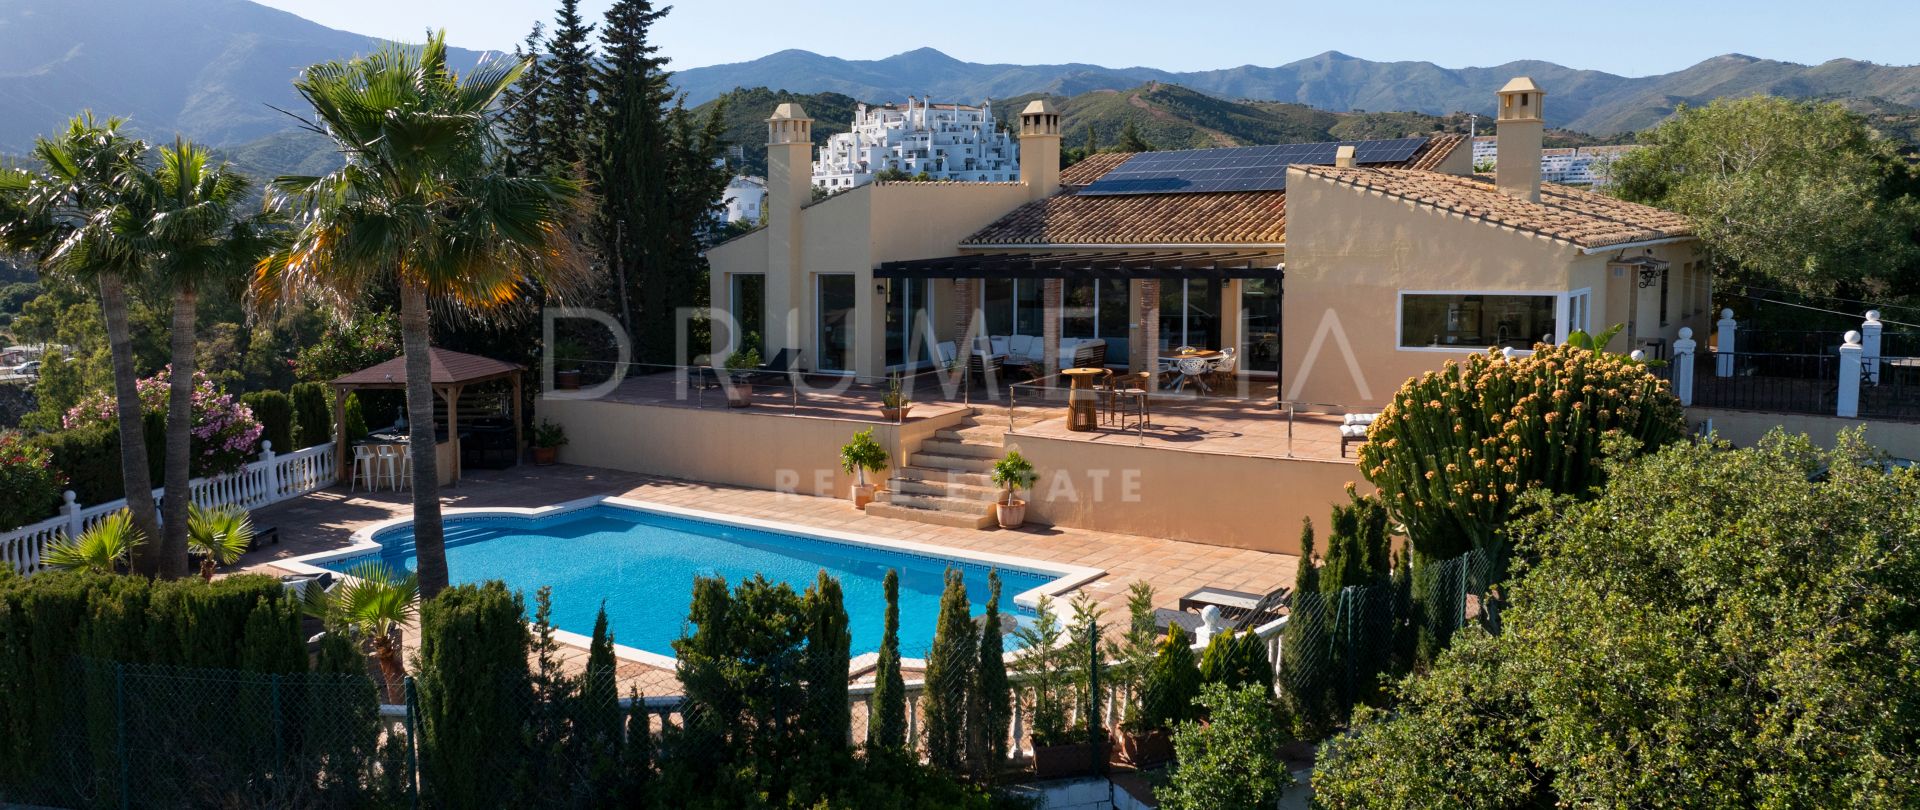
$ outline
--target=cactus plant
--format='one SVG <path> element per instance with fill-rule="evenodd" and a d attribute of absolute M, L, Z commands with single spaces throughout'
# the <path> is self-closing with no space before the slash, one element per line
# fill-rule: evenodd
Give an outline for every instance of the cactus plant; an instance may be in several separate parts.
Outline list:
<path fill-rule="evenodd" d="M 1617 435 L 1636 439 L 1643 454 L 1682 437 L 1686 431 L 1681 406 L 1667 383 L 1626 357 L 1571 345 L 1541 346 L 1530 356 L 1508 358 L 1495 349 L 1408 380 L 1374 422 L 1359 456 L 1362 473 L 1382 491 L 1386 505 L 1421 554 L 1435 560 L 1494 545 L 1521 492 L 1537 487 L 1578 496 L 1603 482 L 1602 441 Z"/>

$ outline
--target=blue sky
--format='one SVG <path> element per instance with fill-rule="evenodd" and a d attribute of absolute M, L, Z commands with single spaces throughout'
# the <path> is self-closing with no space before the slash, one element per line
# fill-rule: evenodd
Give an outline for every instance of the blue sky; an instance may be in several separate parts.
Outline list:
<path fill-rule="evenodd" d="M 1846 56 L 1891 64 L 1913 64 L 1920 56 L 1913 34 L 1920 29 L 1920 3 L 1913 0 L 1762 0 L 1565 1 L 1462 0 L 1204 0 L 1192 3 L 1163 0 L 984 0 L 941 4 L 799 0 L 680 0 L 658 30 L 659 42 L 677 69 L 744 60 L 790 47 L 853 59 L 873 59 L 928 45 L 967 61 L 1025 63 L 1085 62 L 1117 67 L 1139 65 L 1179 71 L 1284 63 L 1332 49 L 1378 61 L 1423 60 L 1449 67 L 1493 65 L 1517 59 L 1539 59 L 1626 75 L 1662 74 L 1729 51 L 1808 64 Z M 446 27 L 453 43 L 474 48 L 511 48 L 537 19 L 551 19 L 554 0 L 259 0 L 332 27 L 383 37 L 414 39 L 427 27 Z M 1536 37 L 1501 35 L 1509 20 L 1531 19 L 1540 27 Z M 589 19 L 597 19 L 610 0 L 582 0 Z M 914 8 L 940 8 L 935 18 L 911 21 Z"/>

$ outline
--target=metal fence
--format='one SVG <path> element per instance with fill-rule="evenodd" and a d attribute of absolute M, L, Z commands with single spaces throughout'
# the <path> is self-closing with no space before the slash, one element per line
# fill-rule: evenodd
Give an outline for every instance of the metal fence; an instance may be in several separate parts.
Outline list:
<path fill-rule="evenodd" d="M 1719 352 L 1696 360 L 1692 405 L 1700 407 L 1832 415 L 1837 405 L 1840 358 L 1836 349 L 1814 354 L 1782 354 L 1743 351 Z"/>

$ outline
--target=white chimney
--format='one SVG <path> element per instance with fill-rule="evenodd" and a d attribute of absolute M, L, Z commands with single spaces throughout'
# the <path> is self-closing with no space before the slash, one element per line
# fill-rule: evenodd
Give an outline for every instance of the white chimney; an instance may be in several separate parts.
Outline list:
<path fill-rule="evenodd" d="M 1540 200 L 1540 178 L 1544 131 L 1543 100 L 1545 93 L 1526 77 L 1515 77 L 1498 92 L 1496 182 L 1497 189 L 1507 195 L 1536 202 Z"/>
<path fill-rule="evenodd" d="M 1354 146 L 1350 145 L 1342 145 L 1337 148 L 1334 165 L 1339 168 L 1353 168 L 1355 165 L 1355 158 L 1356 150 Z"/>

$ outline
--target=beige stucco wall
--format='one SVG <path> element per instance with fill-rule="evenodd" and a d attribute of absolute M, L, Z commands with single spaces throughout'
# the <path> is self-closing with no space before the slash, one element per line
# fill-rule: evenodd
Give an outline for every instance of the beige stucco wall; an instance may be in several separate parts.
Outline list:
<path fill-rule="evenodd" d="M 1821 447 L 1831 447 L 1838 432 L 1865 426 L 1865 439 L 1872 445 L 1898 458 L 1920 460 L 1920 424 L 1848 419 L 1830 416 L 1770 413 L 1701 408 L 1688 408 L 1687 415 L 1688 424 L 1697 426 L 1711 419 L 1713 429 L 1719 437 L 1740 446 L 1751 446 L 1775 428 L 1780 428 L 1791 434 L 1804 434 Z"/>
<path fill-rule="evenodd" d="M 1383 404 L 1406 379 L 1485 349 L 1480 347 L 1402 349 L 1398 344 L 1400 292 L 1405 291 L 1511 292 L 1561 295 L 1588 287 L 1593 291 L 1591 322 L 1596 330 L 1629 320 L 1628 309 L 1645 297 L 1628 273 L 1610 273 L 1609 262 L 1621 257 L 1621 251 L 1587 254 L 1573 245 L 1296 172 L 1289 176 L 1287 269 L 1284 290 L 1283 395 L 1292 400 L 1367 410 Z M 1673 262 L 1677 282 L 1680 268 L 1694 257 L 1691 243 L 1629 249 L 1628 255 L 1650 255 Z M 1702 321 L 1674 318 L 1665 327 L 1643 322 L 1640 337 L 1661 336 L 1670 342 L 1681 326 L 1692 324 L 1699 336 Z M 1631 337 L 1623 335 L 1613 347 L 1624 351 Z M 1674 287 L 1674 313 L 1681 296 Z"/>
<path fill-rule="evenodd" d="M 873 429 L 875 440 L 886 448 L 895 465 L 935 431 L 955 425 L 964 417 L 962 411 L 911 420 L 901 425 L 852 420 L 788 415 L 759 407 L 742 409 L 662 407 L 605 401 L 543 398 L 537 405 L 538 415 L 562 425 L 570 439 L 561 456 L 562 462 L 715 483 L 830 497 L 846 497 L 854 477 L 840 469 L 838 449 L 860 430 Z M 884 473 L 872 480 L 877 483 L 888 476 Z"/>
<path fill-rule="evenodd" d="M 1310 517 L 1323 537 L 1331 505 L 1345 501 L 1346 482 L 1356 481 L 1362 493 L 1374 491 L 1351 462 L 1228 455 L 1032 436 L 1007 436 L 1007 447 L 1021 451 L 1041 475 L 1029 497 L 1029 519 L 1043 524 L 1168 538 L 1231 547 L 1298 555 L 1301 517 Z"/>

